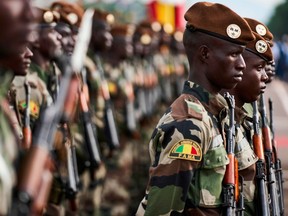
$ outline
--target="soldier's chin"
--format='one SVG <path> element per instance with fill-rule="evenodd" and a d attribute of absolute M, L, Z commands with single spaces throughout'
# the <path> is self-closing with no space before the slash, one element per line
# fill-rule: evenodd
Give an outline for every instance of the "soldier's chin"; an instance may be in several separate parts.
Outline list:
<path fill-rule="evenodd" d="M 64 54 L 62 50 L 58 50 L 54 52 L 52 56 L 52 60 L 55 60 L 59 58 L 60 57 L 62 57 L 60 56 Z"/>

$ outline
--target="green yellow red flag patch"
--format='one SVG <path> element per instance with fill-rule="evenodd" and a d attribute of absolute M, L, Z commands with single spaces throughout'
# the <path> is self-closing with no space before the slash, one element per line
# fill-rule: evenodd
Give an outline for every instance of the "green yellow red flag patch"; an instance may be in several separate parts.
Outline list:
<path fill-rule="evenodd" d="M 199 144 L 192 140 L 185 139 L 176 143 L 171 149 L 168 156 L 169 158 L 180 159 L 195 161 L 201 161 L 202 157 L 202 151 Z"/>

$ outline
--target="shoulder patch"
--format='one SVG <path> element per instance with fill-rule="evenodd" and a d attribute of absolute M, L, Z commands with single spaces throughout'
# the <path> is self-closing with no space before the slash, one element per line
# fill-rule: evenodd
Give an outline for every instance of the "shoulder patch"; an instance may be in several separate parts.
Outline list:
<path fill-rule="evenodd" d="M 190 116 L 200 120 L 202 120 L 203 117 L 202 114 L 205 110 L 202 105 L 197 103 L 193 101 L 191 101 L 187 99 L 185 99 L 186 105 L 187 103 L 188 113 Z"/>
<path fill-rule="evenodd" d="M 181 159 L 193 161 L 201 161 L 202 157 L 202 152 L 201 148 L 199 144 L 192 140 L 186 139 L 185 139 L 176 143 L 171 149 L 168 156 L 170 158 L 177 159 Z"/>

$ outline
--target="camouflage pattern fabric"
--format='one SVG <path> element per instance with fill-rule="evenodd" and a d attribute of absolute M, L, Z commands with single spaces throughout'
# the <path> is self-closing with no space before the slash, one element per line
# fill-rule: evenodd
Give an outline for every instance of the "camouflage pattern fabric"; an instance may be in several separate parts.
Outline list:
<path fill-rule="evenodd" d="M 217 115 L 226 107 L 226 103 L 224 99 L 221 95 L 214 96 L 210 94 L 201 87 L 189 81 L 185 81 L 184 87 L 182 95 L 177 98 L 160 120 L 153 133 L 149 145 L 151 163 L 149 181 L 145 197 L 140 204 L 136 215 L 170 215 L 184 212 L 188 215 L 216 215 L 220 213 L 222 182 L 227 164 L 229 163 L 218 123 Z"/>
<path fill-rule="evenodd" d="M 0 131 L 0 168 L 1 166 L 0 173 L 0 215 L 7 215 L 10 207 L 11 207 L 12 193 L 12 189 L 15 183 L 16 179 L 14 163 L 17 156 L 17 141 L 15 135 L 12 130 L 9 118 L 10 111 L 8 103 L 5 99 L 5 95 L 6 95 L 10 84 L 12 79 L 11 74 L 7 73 L 9 72 L 0 71 L 0 77 L 1 81 L 0 90 L 0 126 L 1 124 Z"/>
<path fill-rule="evenodd" d="M 235 151 L 238 151 L 235 154 L 239 162 L 239 175 L 242 175 L 244 179 L 243 185 L 245 210 L 244 215 L 249 216 L 256 215 L 256 200 L 255 193 L 256 187 L 255 183 L 256 167 L 255 163 L 256 163 L 258 159 L 253 150 L 253 141 L 252 137 L 254 133 L 253 126 L 253 118 L 252 120 L 253 113 L 253 109 L 252 104 L 244 104 L 243 108 L 235 108 L 235 119 L 238 125 L 238 130 L 240 130 L 243 135 L 242 138 L 237 139 L 242 141 L 237 143 Z"/>

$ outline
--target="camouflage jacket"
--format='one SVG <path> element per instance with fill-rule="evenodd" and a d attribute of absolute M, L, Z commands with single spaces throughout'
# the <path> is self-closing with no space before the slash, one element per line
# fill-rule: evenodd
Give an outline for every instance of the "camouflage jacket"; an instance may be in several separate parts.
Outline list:
<path fill-rule="evenodd" d="M 14 185 L 16 180 L 15 169 L 14 163 L 18 152 L 17 141 L 16 136 L 11 125 L 11 121 L 9 116 L 11 112 L 8 102 L 5 98 L 9 88 L 12 78 L 10 73 L 0 70 L 0 77 L 1 81 L 0 90 L 0 168 L 1 166 L 0 173 L 0 215 L 7 215 L 9 209 L 11 205 L 12 195 L 12 189 Z"/>
<path fill-rule="evenodd" d="M 218 117 L 220 113 L 225 113 L 226 102 L 221 95 L 212 95 L 198 85 L 186 80 L 182 94 L 177 98 L 162 117 L 153 133 L 149 144 L 149 148 L 151 160 L 150 175 L 146 195 L 140 204 L 136 215 L 174 215 L 181 213 L 185 215 L 215 215 L 220 214 L 222 183 L 227 164 L 229 163 L 221 134 L 222 130 L 221 123 Z"/>

